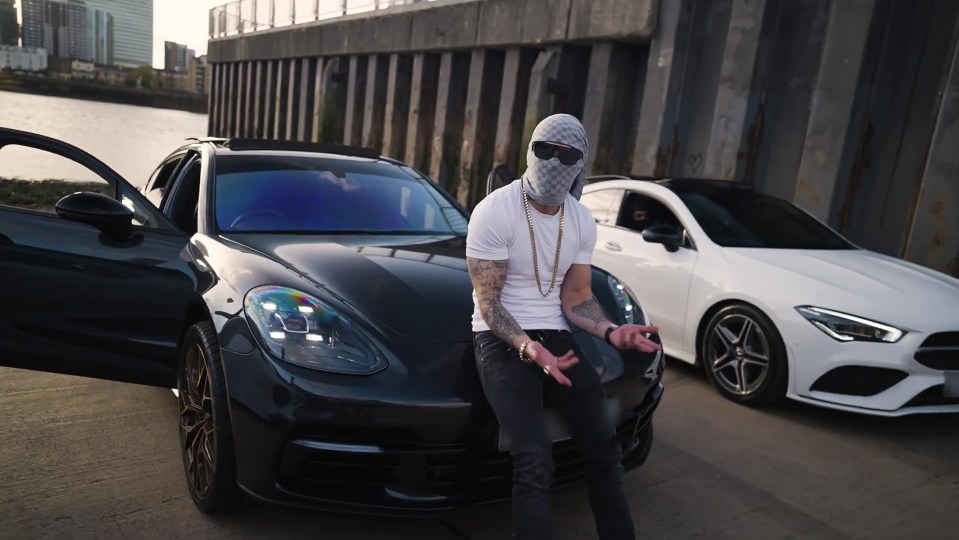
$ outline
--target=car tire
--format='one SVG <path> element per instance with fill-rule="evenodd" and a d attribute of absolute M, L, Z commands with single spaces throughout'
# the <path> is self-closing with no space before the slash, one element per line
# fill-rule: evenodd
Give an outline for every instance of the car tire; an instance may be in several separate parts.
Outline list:
<path fill-rule="evenodd" d="M 185 475 L 190 494 L 196 506 L 205 513 L 214 514 L 237 507 L 242 498 L 236 483 L 236 464 L 225 382 L 216 335 L 211 323 L 201 322 L 190 327 L 186 333 L 179 361 L 177 380 L 179 412 L 179 435 Z"/>
<path fill-rule="evenodd" d="M 708 379 L 724 397 L 741 404 L 753 406 L 769 406 L 781 402 L 786 394 L 788 379 L 788 359 L 781 335 L 770 319 L 760 309 L 744 304 L 736 304 L 722 308 L 709 320 L 699 346 L 701 360 Z"/>

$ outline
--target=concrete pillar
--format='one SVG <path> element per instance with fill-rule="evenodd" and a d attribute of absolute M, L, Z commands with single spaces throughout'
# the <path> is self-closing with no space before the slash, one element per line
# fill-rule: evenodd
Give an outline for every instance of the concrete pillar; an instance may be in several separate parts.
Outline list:
<path fill-rule="evenodd" d="M 511 48 L 505 52 L 504 66 L 496 126 L 495 142 L 492 165 L 506 164 L 515 175 L 519 176 L 518 165 L 520 152 L 525 153 L 525 148 L 520 148 L 523 131 L 524 116 L 526 111 L 526 103 L 529 93 L 531 71 L 537 56 L 535 49 Z"/>
<path fill-rule="evenodd" d="M 365 97 L 368 58 L 364 56 L 351 56 L 350 58 L 345 117 L 345 122 L 343 143 L 347 145 L 360 146 L 362 142 L 363 116 L 364 109 L 363 105 Z"/>
<path fill-rule="evenodd" d="M 822 58 L 813 92 L 811 108 L 793 201 L 825 222 L 829 215 L 856 93 L 859 75 L 874 10 L 874 0 L 846 0 L 832 3 L 822 50 Z"/>
<path fill-rule="evenodd" d="M 231 137 L 234 135 L 236 100 L 236 73 L 237 63 L 229 63 L 227 70 L 227 77 L 225 99 L 225 119 L 224 136 Z"/>
<path fill-rule="evenodd" d="M 245 114 L 245 110 L 244 105 L 246 98 L 245 92 L 246 88 L 245 80 L 246 74 L 246 62 L 238 62 L 236 65 L 235 98 L 234 113 L 234 120 L 233 129 L 231 133 L 231 137 L 242 137 L 242 131 L 243 121 Z"/>
<path fill-rule="evenodd" d="M 518 165 L 515 173 L 518 177 L 526 169 L 526 155 L 534 129 L 541 120 L 553 113 L 555 96 L 551 88 L 559 73 L 560 49 L 556 48 L 551 48 L 540 52 L 532 68 L 525 116 L 522 140 L 518 160 Z"/>
<path fill-rule="evenodd" d="M 929 151 L 918 200 L 905 252 L 906 259 L 947 273 L 959 278 L 959 182 L 956 175 L 959 170 L 959 81 L 959 38 L 954 45 L 947 79 L 941 93 L 942 99 Z"/>
<path fill-rule="evenodd" d="M 250 137 L 253 109 L 253 87 L 255 62 L 244 62 L 244 78 L 242 79 L 244 87 L 243 96 L 244 96 L 242 110 L 239 135 L 246 138 Z"/>
<path fill-rule="evenodd" d="M 421 53 L 414 56 L 413 61 L 409 117 L 407 125 L 406 140 L 405 162 L 416 169 L 428 172 L 430 163 L 430 154 L 436 109 L 437 89 L 439 74 L 439 58 L 435 55 L 427 53 Z"/>
<path fill-rule="evenodd" d="M 300 62 L 300 75 L 298 92 L 299 94 L 299 100 L 297 110 L 297 121 L 296 140 L 301 141 L 306 141 L 310 140 L 310 130 L 313 108 L 311 103 L 313 95 L 310 88 L 315 79 L 315 60 L 308 58 L 303 58 Z"/>
<path fill-rule="evenodd" d="M 373 55 L 368 58 L 366 93 L 363 111 L 362 146 L 378 150 L 382 148 L 384 125 L 384 119 L 389 70 L 389 57 L 382 55 Z"/>
<path fill-rule="evenodd" d="M 211 88 L 209 89 L 208 108 L 208 129 L 207 131 L 209 136 L 219 136 L 219 120 L 221 113 L 219 112 L 223 102 L 220 95 L 221 84 L 220 83 L 220 75 L 222 72 L 222 64 L 212 64 L 210 68 L 212 71 L 210 79 L 211 83 Z"/>
<path fill-rule="evenodd" d="M 485 180 L 492 167 L 492 157 L 495 140 L 493 135 L 495 116 L 499 108 L 499 94 L 502 84 L 504 61 L 503 52 L 478 48 L 471 53 L 469 79 L 464 113 L 459 172 L 455 192 L 457 198 L 464 206 L 471 208 L 485 196 Z"/>
<path fill-rule="evenodd" d="M 620 85 L 618 66 L 614 61 L 615 44 L 608 42 L 594 44 L 592 48 L 584 111 L 582 120 L 590 146 L 586 164 L 587 175 L 599 172 L 615 172 L 610 170 L 596 171 L 597 160 L 601 165 L 606 161 L 615 114 L 624 112 L 615 110 L 616 95 Z"/>
<path fill-rule="evenodd" d="M 274 98 L 275 99 L 274 67 L 278 62 L 273 60 L 268 60 L 265 64 L 264 91 L 262 103 L 263 109 L 263 119 L 262 130 L 257 136 L 263 139 L 268 139 L 272 137 L 274 126 L 276 119 Z"/>
<path fill-rule="evenodd" d="M 295 140 L 297 119 L 298 99 L 298 91 L 297 80 L 300 75 L 299 62 L 297 59 L 288 59 L 288 70 L 285 107 L 286 105 L 285 140 Z"/>
<path fill-rule="evenodd" d="M 688 37 L 691 30 L 692 0 L 675 0 L 660 3 L 660 10 L 656 36 L 651 43 L 648 57 L 635 145 L 633 151 L 630 170 L 633 174 L 663 176 L 667 174 L 679 150 L 678 133 L 678 121 L 680 100 L 689 51 Z"/>
<path fill-rule="evenodd" d="M 407 122 L 409 117 L 410 101 L 410 91 L 413 61 L 410 56 L 399 54 L 391 54 L 389 61 L 389 70 L 383 123 L 384 127 L 383 140 L 383 154 L 399 159 L 403 158 L 406 145 Z"/>
<path fill-rule="evenodd" d="M 441 56 L 436 109 L 430 161 L 430 176 L 443 187 L 455 192 L 455 180 L 463 130 L 463 119 L 466 97 L 466 87 L 469 74 L 469 53 L 447 52 Z"/>
<path fill-rule="evenodd" d="M 724 51 L 712 123 L 711 135 L 707 151 L 704 176 L 729 180 L 734 179 L 747 122 L 747 112 L 755 70 L 757 53 L 760 46 L 760 38 L 766 7 L 766 0 L 734 0 Z"/>
<path fill-rule="evenodd" d="M 287 62 L 279 59 L 276 63 L 276 73 L 274 79 L 275 84 L 274 105 L 274 112 L 273 139 L 277 140 L 281 140 L 285 134 L 286 116 L 285 118 L 287 94 L 286 96 L 287 85 L 286 74 L 288 70 L 286 68 Z"/>
<path fill-rule="evenodd" d="M 342 58 L 333 58 L 322 59 L 322 65 L 318 61 L 316 95 L 314 103 L 314 124 L 313 141 L 325 143 L 341 143 L 344 139 L 344 116 L 340 112 L 345 111 L 347 98 L 345 84 L 347 76 L 343 73 L 348 67 Z"/>
<path fill-rule="evenodd" d="M 249 127 L 249 137 L 258 139 L 261 135 L 261 131 L 263 123 L 262 113 L 264 109 L 262 105 L 264 76 L 262 61 L 254 62 L 253 93 L 253 99 L 251 123 Z"/>

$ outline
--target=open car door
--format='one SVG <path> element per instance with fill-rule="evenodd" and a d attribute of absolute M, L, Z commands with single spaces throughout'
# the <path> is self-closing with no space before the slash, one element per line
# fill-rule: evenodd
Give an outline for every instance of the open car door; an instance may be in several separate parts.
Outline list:
<path fill-rule="evenodd" d="M 0 178 L 4 177 L 2 151 L 17 145 L 74 162 L 104 181 L 102 193 L 80 192 L 60 198 L 54 209 L 40 210 L 0 198 L 0 365 L 161 386 L 173 387 L 183 319 L 191 303 L 197 300 L 195 264 L 188 248 L 189 239 L 140 193 L 101 161 L 69 144 L 32 133 L 0 128 Z"/>

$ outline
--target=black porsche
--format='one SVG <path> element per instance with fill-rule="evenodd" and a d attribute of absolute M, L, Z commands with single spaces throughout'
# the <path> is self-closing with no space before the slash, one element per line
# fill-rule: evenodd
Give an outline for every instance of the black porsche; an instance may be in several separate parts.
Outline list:
<path fill-rule="evenodd" d="M 197 506 L 207 513 L 227 509 L 244 496 L 289 505 L 385 515 L 432 515 L 453 508 L 508 498 L 511 460 L 497 448 L 497 423 L 484 400 L 474 364 L 470 332 L 471 288 L 464 261 L 468 213 L 449 195 L 415 169 L 366 149 L 285 142 L 214 139 L 192 140 L 166 158 L 141 190 L 132 186 L 97 159 L 68 144 L 36 134 L 0 128 L 0 146 L 19 145 L 49 152 L 81 164 L 109 183 L 108 193 L 76 192 L 60 199 L 52 213 L 0 205 L 0 292 L 8 309 L 0 310 L 0 364 L 178 389 L 181 448 L 188 488 Z M 604 382 L 624 448 L 624 464 L 629 470 L 645 462 L 653 439 L 652 416 L 662 394 L 662 353 L 621 353 L 583 332 L 574 333 Z M 611 320 L 646 322 L 638 301 L 614 277 L 594 268 L 594 291 Z M 555 433 L 556 486 L 583 478 L 582 457 L 560 428 Z"/>

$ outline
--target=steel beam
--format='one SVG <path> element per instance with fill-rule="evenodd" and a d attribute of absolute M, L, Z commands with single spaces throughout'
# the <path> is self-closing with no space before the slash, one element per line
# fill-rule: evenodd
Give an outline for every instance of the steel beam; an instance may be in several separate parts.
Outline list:
<path fill-rule="evenodd" d="M 382 55 L 371 55 L 368 60 L 367 73 L 366 96 L 363 111 L 362 145 L 368 148 L 381 149 L 383 139 L 385 106 L 388 82 L 389 66 L 389 57 Z"/>
<path fill-rule="evenodd" d="M 491 168 L 491 159 L 495 140 L 491 133 L 495 129 L 493 123 L 499 104 L 499 91 L 502 84 L 503 68 L 503 53 L 493 50 L 473 50 L 471 55 L 468 87 L 464 112 L 459 172 L 456 181 L 456 197 L 464 206 L 471 208 L 483 198 L 484 194 L 485 179 Z"/>
<path fill-rule="evenodd" d="M 436 55 L 428 53 L 421 53 L 414 56 L 413 61 L 410 97 L 409 119 L 407 123 L 405 162 L 417 169 L 428 172 L 430 164 L 430 155 L 436 108 L 438 79 L 439 75 L 439 59 Z"/>
<path fill-rule="evenodd" d="M 506 164 L 513 173 L 517 174 L 526 102 L 529 92 L 531 71 L 537 55 L 535 50 L 514 47 L 506 50 L 496 127 L 495 142 L 492 165 Z"/>

